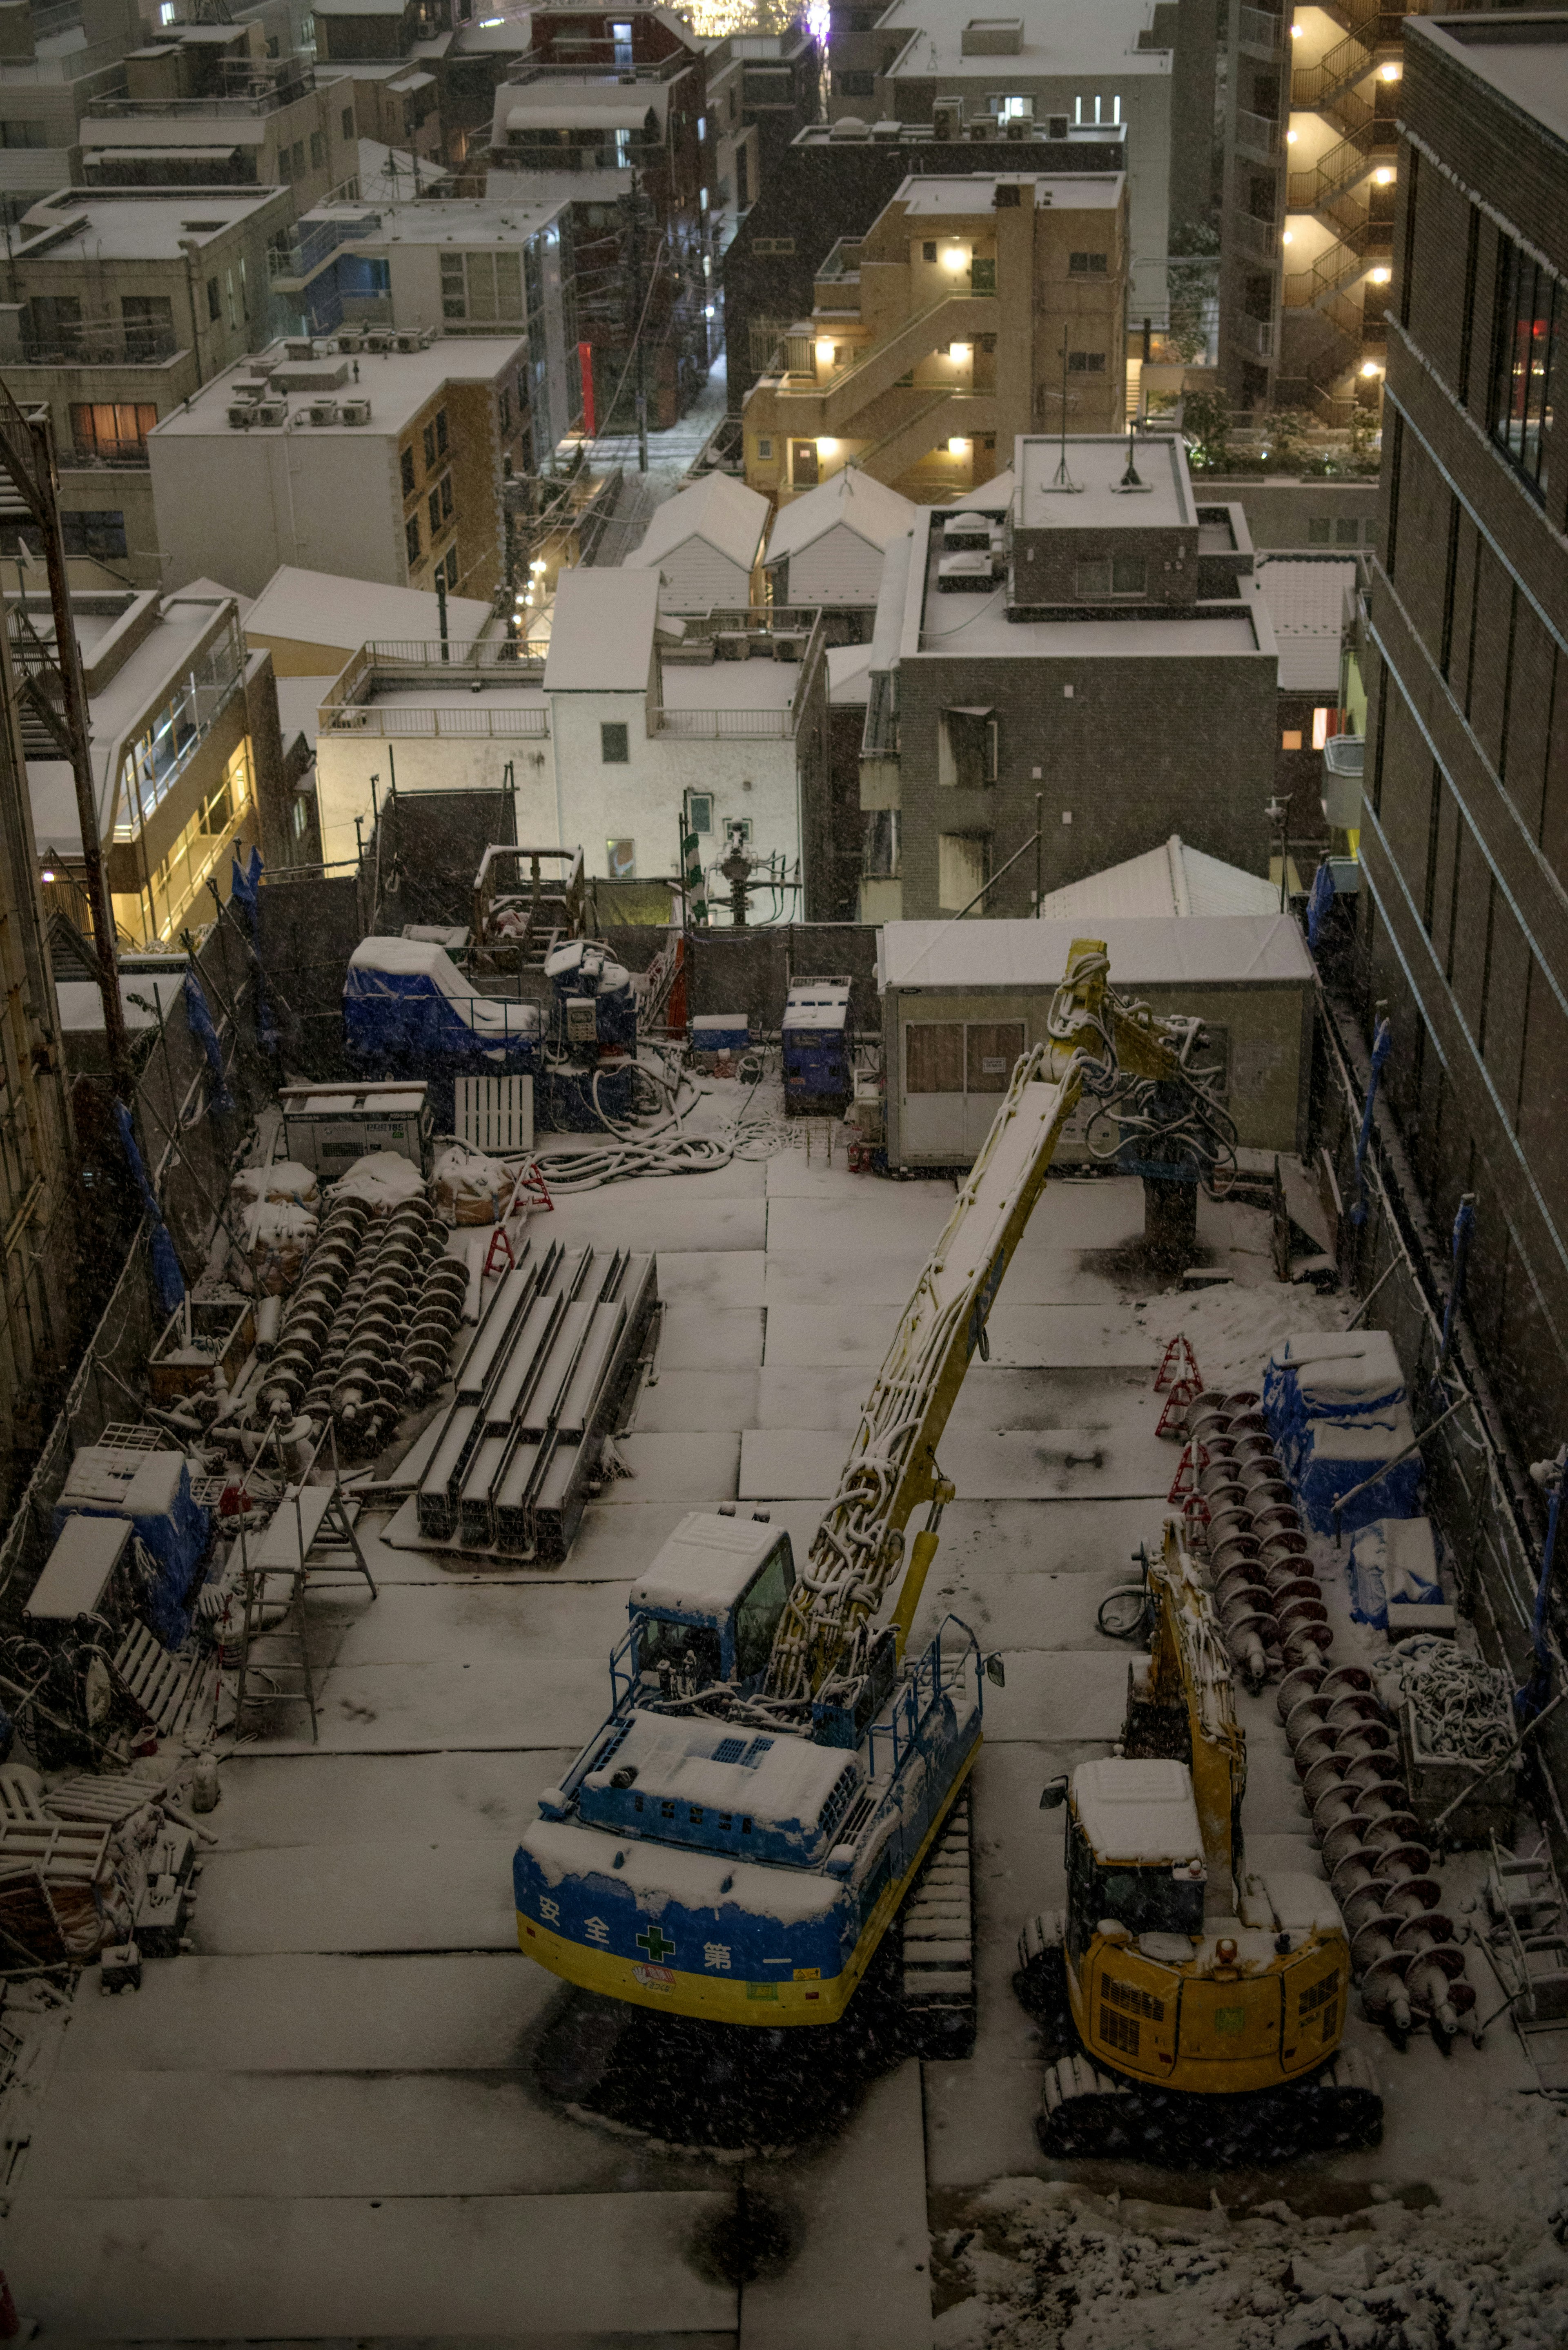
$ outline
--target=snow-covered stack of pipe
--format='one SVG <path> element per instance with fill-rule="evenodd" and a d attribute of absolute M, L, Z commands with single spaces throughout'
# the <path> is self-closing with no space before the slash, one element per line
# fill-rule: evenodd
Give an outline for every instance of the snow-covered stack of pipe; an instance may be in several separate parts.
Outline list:
<path fill-rule="evenodd" d="M 1317 1660 L 1298 1666 L 1282 1683 L 1276 1700 L 1331 1885 L 1351 1939 L 1351 1963 L 1368 2018 L 1401 2036 L 1421 2020 L 1446 2042 L 1474 2020 L 1475 2000 L 1451 1918 L 1441 1910 L 1441 1888 L 1402 1777 L 1396 1736 L 1366 1669 L 1352 1664 L 1329 1669 Z"/>
<path fill-rule="evenodd" d="M 1187 1427 L 1197 1463 L 1196 1497 L 1188 1503 L 1195 1538 L 1204 1549 L 1215 1605 L 1234 1663 L 1254 1688 L 1271 1673 L 1293 1671 L 1328 1652 L 1334 1639 L 1295 1503 L 1254 1391 L 1243 1388 L 1223 1398 L 1199 1396 L 1188 1409 Z"/>
<path fill-rule="evenodd" d="M 353 1275 L 371 1212 L 362 1199 L 342 1198 L 334 1201 L 321 1222 L 300 1284 L 288 1302 L 258 1399 L 262 1419 L 273 1421 L 292 1419 L 308 1393 Z"/>

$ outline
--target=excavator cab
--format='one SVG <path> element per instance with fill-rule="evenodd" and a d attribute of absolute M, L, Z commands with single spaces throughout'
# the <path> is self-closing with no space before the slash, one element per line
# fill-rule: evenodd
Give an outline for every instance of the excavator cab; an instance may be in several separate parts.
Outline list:
<path fill-rule="evenodd" d="M 639 1705 L 681 1702 L 722 1683 L 741 1696 L 756 1687 L 765 1670 L 774 1636 L 795 1578 L 790 1535 L 772 1526 L 765 1512 L 742 1519 L 732 1512 L 691 1513 L 682 1519 L 628 1596 L 629 1628 L 611 1669 L 624 1659 Z"/>

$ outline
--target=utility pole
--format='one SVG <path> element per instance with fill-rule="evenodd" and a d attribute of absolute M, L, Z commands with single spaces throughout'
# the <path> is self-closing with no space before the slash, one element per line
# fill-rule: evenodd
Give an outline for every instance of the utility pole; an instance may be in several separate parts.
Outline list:
<path fill-rule="evenodd" d="M 642 236 L 644 204 L 640 176 L 634 172 L 625 204 L 628 222 L 628 317 L 633 341 L 634 382 L 639 473 L 648 473 L 648 450 L 645 338 L 642 331 L 644 298 Z"/>

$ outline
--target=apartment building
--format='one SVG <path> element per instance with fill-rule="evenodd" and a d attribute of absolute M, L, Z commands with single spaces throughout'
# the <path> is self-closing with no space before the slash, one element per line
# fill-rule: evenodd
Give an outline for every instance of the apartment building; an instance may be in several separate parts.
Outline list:
<path fill-rule="evenodd" d="M 746 482 L 783 504 L 850 463 L 918 503 L 950 499 L 990 480 L 1016 437 L 1066 420 L 1074 432 L 1116 432 L 1125 417 L 1124 319 L 1128 261 L 1126 177 L 1019 173 L 909 177 L 862 239 L 841 239 L 817 268 L 813 311 L 784 337 L 781 368 L 759 378 L 743 402 Z"/>
<path fill-rule="evenodd" d="M 319 74 L 302 57 L 268 57 L 261 25 L 171 26 L 125 56 L 123 91 L 91 99 L 78 129 L 82 180 L 89 188 L 289 187 L 299 208 L 317 203 L 358 176 L 358 140 L 351 87 Z"/>
<path fill-rule="evenodd" d="M 780 33 L 728 33 L 710 41 L 707 47 L 706 103 L 703 128 L 704 156 L 716 241 L 721 249 L 803 128 L 815 121 L 820 114 L 824 62 L 822 48 L 807 23 L 800 20 Z"/>
<path fill-rule="evenodd" d="M 836 5 L 831 12 L 829 119 L 932 124 L 939 137 L 1062 136 L 1071 128 L 1107 126 L 1125 130 L 1133 265 L 1129 286 L 1129 319 L 1164 328 L 1169 311 L 1165 260 L 1177 235 L 1214 218 L 1215 0 L 1017 0 L 1006 14 L 971 16 L 937 0 L 895 0 L 884 8 Z"/>
<path fill-rule="evenodd" d="M 228 896 L 232 847 L 275 845 L 263 835 L 262 800 L 278 797 L 272 756 L 276 736 L 275 702 L 267 724 L 265 706 L 273 691 L 270 658 L 247 654 L 235 598 L 204 581 L 173 597 L 134 591 L 73 593 L 72 610 L 88 700 L 89 751 L 116 937 L 137 948 L 176 940 L 182 926 L 209 920 L 208 878 Z M 27 770 L 33 831 L 46 906 L 55 892 L 72 902 L 82 876 L 82 837 L 71 767 L 56 756 L 28 756 Z M 5 599 L 12 663 L 22 672 L 52 658 L 53 616 L 46 595 Z"/>
<path fill-rule="evenodd" d="M 124 54 L 145 37 L 133 0 L 82 0 L 78 9 L 60 21 L 37 17 L 28 5 L 14 5 L 0 11 L 0 198 L 11 217 L 26 203 L 80 179 L 78 128 L 93 99 L 124 90 Z"/>
<path fill-rule="evenodd" d="M 716 341 L 717 289 L 712 245 L 712 174 L 704 44 L 682 19 L 663 6 L 637 5 L 612 13 L 556 7 L 533 14 L 533 44 L 495 89 L 487 192 L 508 202 L 568 198 L 573 203 L 580 335 L 588 353 L 584 395 L 598 430 L 627 430 L 635 422 L 636 379 L 631 352 L 640 322 L 648 424 L 665 428 L 690 406 L 705 378 Z"/>
<path fill-rule="evenodd" d="M 1268 804 L 1274 773 L 1278 655 L 1239 515 L 1195 495 L 1180 440 L 1020 435 L 1010 473 L 961 504 L 918 511 L 912 534 L 888 547 L 871 646 L 859 785 L 867 839 L 860 916 L 879 922 L 969 912 L 1023 917 L 1032 913 L 1036 854 L 1023 851 L 1044 817 L 1039 871 L 1047 892 L 1137 855 L 1173 831 L 1199 852 L 1260 875 L 1269 870 Z"/>
<path fill-rule="evenodd" d="M 514 335 L 464 338 L 376 332 L 278 343 L 254 361 L 226 370 L 151 432 L 148 442 L 157 526 L 169 578 L 222 577 L 244 595 L 255 596 L 281 566 L 338 572 L 378 582 L 490 598 L 504 579 L 503 484 L 508 467 L 520 467 L 529 409 L 527 343 Z"/>
<path fill-rule="evenodd" d="M 450 0 L 320 0 L 312 2 L 312 36 L 318 69 L 329 69 L 342 91 L 341 107 L 353 103 L 358 135 L 433 162 L 442 156 L 444 144 L 438 78 L 433 68 L 452 39 Z"/>
<path fill-rule="evenodd" d="M 346 328 L 385 328 L 458 338 L 518 335 L 526 342 L 526 401 L 519 421 L 518 465 L 524 473 L 545 467 L 556 445 L 579 422 L 583 403 L 572 205 L 564 200 L 452 198 L 440 202 L 339 203 L 307 213 L 272 257 L 273 304 L 288 306 L 299 333 L 328 337 Z"/>
<path fill-rule="evenodd" d="M 163 582 L 148 452 L 149 434 L 211 380 L 266 339 L 268 246 L 293 217 L 287 191 L 105 192 L 67 188 L 29 208 L 12 234 L 8 301 L 0 305 L 0 369 L 17 401 L 50 407 L 58 461 L 62 527 L 74 585 L 158 586 Z M 14 553 L 16 527 L 0 525 L 0 546 Z"/>
<path fill-rule="evenodd" d="M 1556 1450 L 1568 1413 L 1568 1165 L 1563 1105 L 1568 1055 L 1568 936 L 1563 920 L 1568 842 L 1568 479 L 1558 418 L 1568 275 L 1568 15 L 1485 14 L 1406 23 L 1384 453 L 1382 546 L 1369 602 L 1372 672 L 1360 847 L 1363 1012 L 1386 998 L 1395 1046 L 1384 1075 L 1435 1223 L 1446 1232 L 1463 1192 L 1479 1194 L 1466 1307 L 1525 1459 Z"/>
<path fill-rule="evenodd" d="M 1113 125 L 1070 131 L 1067 140 L 1049 140 L 1036 128 L 1023 149 L 997 125 L 993 137 L 938 140 L 929 124 L 877 123 L 877 128 L 843 117 L 831 125 L 815 124 L 800 132 L 763 183 L 722 256 L 722 273 L 729 408 L 737 414 L 751 386 L 771 366 L 785 335 L 813 307 L 816 267 L 840 241 L 864 236 L 911 172 L 961 177 L 978 172 L 1010 173 L 1022 168 L 1048 175 L 1122 171 L 1125 130 Z"/>
<path fill-rule="evenodd" d="M 1398 156 L 1397 120 L 1402 101 L 1404 5 L 1295 5 L 1280 12 L 1229 0 L 1231 71 L 1225 91 L 1224 204 L 1220 283 L 1220 375 L 1233 404 L 1246 412 L 1298 406 L 1332 428 L 1347 426 L 1358 409 L 1375 415 L 1381 402 Z"/>

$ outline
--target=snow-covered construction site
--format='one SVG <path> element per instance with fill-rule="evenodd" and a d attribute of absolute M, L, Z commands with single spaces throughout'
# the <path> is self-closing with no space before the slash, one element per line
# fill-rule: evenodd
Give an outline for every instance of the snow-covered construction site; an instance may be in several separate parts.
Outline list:
<path fill-rule="evenodd" d="M 17 1617 L 0 1659 L 13 1749 L 1 1773 L 1 2327 L 56 2343 L 734 2344 L 742 2350 L 1519 2350 L 1568 2340 L 1568 1921 L 1557 1873 L 1560 1664 L 1546 1601 L 1561 1471 L 1511 1470 L 1465 1336 L 1465 1228 L 1439 1250 L 1410 1205 L 1374 1077 L 1342 1039 L 1288 916 L 1247 916 L 1243 955 L 1187 924 L 1188 1001 L 1124 921 L 1089 938 L 1042 920 L 949 928 L 888 925 L 874 973 L 810 977 L 805 937 L 763 1013 L 695 1009 L 773 986 L 750 943 L 665 936 L 646 975 L 582 932 L 457 977 L 431 938 L 368 936 L 348 960 L 341 1015 L 357 1073 L 313 1079 L 294 947 L 223 923 L 225 1014 L 150 1067 L 191 1190 L 150 1191 L 143 1238 L 6 1551 Z"/>

